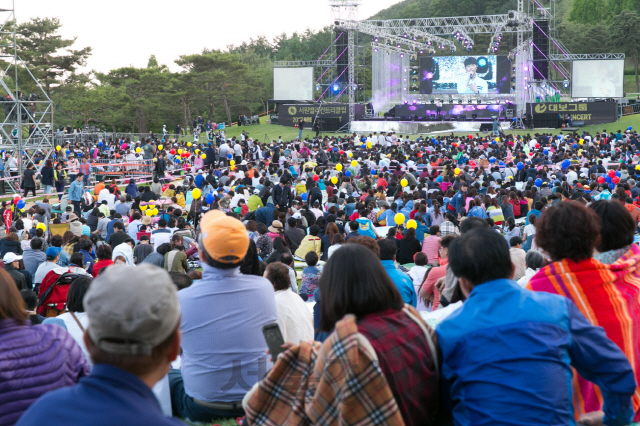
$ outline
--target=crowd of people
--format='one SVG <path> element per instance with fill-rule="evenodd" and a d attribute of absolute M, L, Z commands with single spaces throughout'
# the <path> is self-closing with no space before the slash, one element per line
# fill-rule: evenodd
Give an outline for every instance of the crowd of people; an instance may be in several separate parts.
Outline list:
<path fill-rule="evenodd" d="M 5 235 L 0 241 L 0 398 L 0 425 L 97 423 L 180 424 L 174 417 L 197 422 L 244 417 L 244 424 L 453 424 L 590 424 L 625 425 L 640 420 L 640 250 L 635 241 L 640 215 L 640 136 L 630 128 L 623 132 L 489 137 L 483 135 L 415 137 L 387 133 L 259 142 L 245 134 L 227 139 L 223 131 L 209 132 L 205 141 L 186 142 L 168 137 L 62 145 L 44 164 L 28 164 L 22 177 L 24 195 L 41 187 L 45 197 L 30 205 L 19 196 L 1 204 Z M 105 181 L 98 171 L 115 167 L 123 160 L 140 163 L 141 178 Z M 262 328 L 275 322 L 281 330 L 286 351 L 272 362 Z M 56 299 L 64 283 L 64 300 Z"/>

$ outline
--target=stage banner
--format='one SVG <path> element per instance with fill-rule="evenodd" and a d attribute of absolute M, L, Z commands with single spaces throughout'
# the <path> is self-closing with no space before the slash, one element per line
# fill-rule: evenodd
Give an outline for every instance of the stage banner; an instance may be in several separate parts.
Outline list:
<path fill-rule="evenodd" d="M 304 129 L 311 129 L 316 115 L 320 120 L 324 120 L 326 124 L 335 122 L 341 126 L 349 122 L 349 108 L 348 104 L 340 103 L 332 103 L 318 104 L 284 104 L 279 107 L 278 125 L 293 126 L 302 119 L 305 122 Z M 355 105 L 355 119 L 363 118 L 364 114 L 364 105 Z"/>
<path fill-rule="evenodd" d="M 543 114 L 558 114 L 559 119 L 564 118 L 565 115 L 569 115 L 572 121 L 583 121 L 584 125 L 603 124 L 618 121 L 617 102 L 561 102 L 559 103 L 531 103 L 527 104 L 527 114 L 535 120 L 535 116 Z"/>

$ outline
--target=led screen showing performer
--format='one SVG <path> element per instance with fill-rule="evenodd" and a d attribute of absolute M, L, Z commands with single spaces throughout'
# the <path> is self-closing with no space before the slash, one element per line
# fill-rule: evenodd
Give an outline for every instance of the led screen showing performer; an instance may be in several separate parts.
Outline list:
<path fill-rule="evenodd" d="M 469 95 L 482 94 L 510 93 L 510 69 L 509 62 L 506 56 L 459 56 L 437 57 L 420 57 L 420 93 L 425 94 L 464 94 Z"/>

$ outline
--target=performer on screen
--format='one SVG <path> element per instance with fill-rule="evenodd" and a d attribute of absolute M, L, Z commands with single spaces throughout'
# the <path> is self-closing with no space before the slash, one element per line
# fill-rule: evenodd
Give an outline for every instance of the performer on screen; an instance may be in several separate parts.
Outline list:
<path fill-rule="evenodd" d="M 486 94 L 488 91 L 488 86 L 486 81 L 478 77 L 476 72 L 478 67 L 476 58 L 472 57 L 467 57 L 464 62 L 465 70 L 464 76 L 458 79 L 457 84 L 457 92 L 460 94 Z"/>

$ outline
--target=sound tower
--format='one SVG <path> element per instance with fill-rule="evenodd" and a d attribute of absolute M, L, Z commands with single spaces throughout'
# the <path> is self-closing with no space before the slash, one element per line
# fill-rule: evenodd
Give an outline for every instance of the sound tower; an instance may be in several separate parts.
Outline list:
<path fill-rule="evenodd" d="M 337 40 L 335 44 L 336 54 L 338 58 L 336 62 L 337 70 L 336 78 L 337 76 L 338 78 L 334 84 L 336 83 L 340 85 L 340 90 L 341 92 L 348 82 L 348 61 L 349 52 L 348 51 L 348 31 L 335 30 L 335 36 Z"/>
<path fill-rule="evenodd" d="M 545 19 L 538 20 L 534 20 L 532 39 L 534 45 L 533 50 L 533 80 L 547 80 L 549 77 L 549 40 L 548 36 L 549 32 L 549 21 Z"/>

